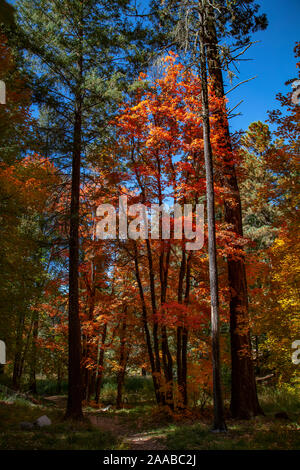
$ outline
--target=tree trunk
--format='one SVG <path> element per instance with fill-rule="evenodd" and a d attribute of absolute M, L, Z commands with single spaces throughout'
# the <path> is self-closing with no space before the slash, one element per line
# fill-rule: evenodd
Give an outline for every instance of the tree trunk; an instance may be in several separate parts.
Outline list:
<path fill-rule="evenodd" d="M 62 370 L 61 363 L 62 362 L 58 361 L 57 368 L 57 384 L 56 391 L 57 389 L 57 394 L 60 394 L 62 390 Z"/>
<path fill-rule="evenodd" d="M 82 130 L 81 115 L 81 102 L 79 101 L 75 115 L 74 136 L 74 143 L 72 167 L 72 182 L 71 199 L 70 222 L 69 259 L 69 354 L 68 377 L 69 382 L 68 387 L 68 398 L 66 414 L 66 418 L 80 420 L 83 418 L 82 409 L 81 347 L 81 336 L 79 312 L 79 298 L 78 279 L 79 257 L 79 209 L 80 187 L 81 146 L 81 134 Z"/>
<path fill-rule="evenodd" d="M 37 354 L 37 341 L 38 337 L 39 319 L 38 311 L 35 311 L 34 314 L 33 332 L 32 339 L 31 360 L 30 371 L 30 378 L 29 391 L 33 394 L 37 394 L 36 374 Z"/>
<path fill-rule="evenodd" d="M 23 349 L 21 352 L 21 354 L 19 366 L 19 372 L 18 370 L 19 376 L 19 386 L 20 384 L 21 378 L 23 374 L 23 372 L 24 366 L 29 349 L 30 344 L 30 340 L 32 332 L 33 325 L 34 323 L 34 319 L 35 313 L 33 313 L 32 316 L 30 326 L 27 333 L 26 338 Z"/>
<path fill-rule="evenodd" d="M 176 353 L 177 363 L 177 377 L 179 397 L 179 406 L 184 408 L 188 405 L 187 384 L 187 357 L 188 335 L 188 330 L 185 324 L 184 324 L 177 327 L 177 349 Z M 183 248 L 179 275 L 178 290 L 177 295 L 178 303 L 183 303 L 184 277 L 186 284 L 184 298 L 184 304 L 188 305 L 189 301 L 190 285 L 191 252 L 187 257 L 184 247 Z"/>
<path fill-rule="evenodd" d="M 220 371 L 219 329 L 219 310 L 217 261 L 216 248 L 215 217 L 214 188 L 212 153 L 210 137 L 209 107 L 206 62 L 206 50 L 204 28 L 204 18 L 205 12 L 202 12 L 202 27 L 200 33 L 200 64 L 202 105 L 203 125 L 204 153 L 206 177 L 207 211 L 208 227 L 208 243 L 209 265 L 210 285 L 211 307 L 211 325 L 212 347 L 213 377 L 214 418 L 213 431 L 226 431 L 226 426 L 224 418 Z"/>
<path fill-rule="evenodd" d="M 154 346 L 155 368 L 155 372 L 158 376 L 158 380 L 161 382 L 161 369 L 160 356 L 158 334 L 158 329 L 159 325 L 156 316 L 157 310 L 156 306 L 155 285 L 155 278 L 154 274 L 151 247 L 149 239 L 146 239 L 147 254 L 149 269 L 150 289 L 153 320 L 153 340 Z M 159 385 L 159 390 L 160 404 L 164 406 L 166 403 L 166 395 L 165 390 L 161 390 L 161 383 Z M 167 381 L 167 372 L 165 367 L 165 377 Z M 165 350 L 163 354 L 165 359 L 166 351 Z M 165 343 L 163 338 L 162 343 L 166 344 Z"/>
<path fill-rule="evenodd" d="M 91 370 L 84 366 L 82 369 L 83 385 L 83 398 L 88 402 L 93 391 L 95 380 L 94 381 L 95 375 L 95 371 Z M 84 339 L 82 351 L 82 361 L 84 364 L 91 354 L 91 350 L 90 343 L 91 337 L 89 333 Z M 93 284 L 90 289 L 89 298 L 90 302 L 89 309 L 89 314 L 88 318 L 91 323 L 93 319 L 95 300 L 95 287 Z M 92 284 L 94 281 L 92 278 Z"/>
<path fill-rule="evenodd" d="M 101 389 L 102 385 L 103 377 L 104 353 L 105 355 L 105 344 L 107 332 L 107 324 L 105 323 L 103 327 L 103 330 L 101 340 L 99 359 L 98 363 L 98 367 L 96 377 L 96 384 L 95 389 L 96 387 L 95 396 L 95 401 L 98 405 L 99 402 Z"/>
<path fill-rule="evenodd" d="M 17 390 L 20 388 L 21 370 L 22 345 L 23 341 L 22 341 L 24 325 L 25 317 L 25 315 L 22 311 L 19 315 L 18 321 L 15 350 L 14 361 L 13 372 L 12 385 L 15 390 Z"/>
<path fill-rule="evenodd" d="M 155 358 L 152 346 L 150 333 L 148 324 L 147 315 L 147 309 L 145 301 L 143 288 L 140 276 L 138 258 L 138 254 L 136 244 L 134 241 L 134 251 L 135 273 L 137 282 L 142 306 L 142 318 L 144 330 L 146 338 L 146 342 L 148 353 L 151 369 L 153 383 L 156 399 L 158 405 L 163 404 L 163 401 L 160 389 L 160 364 Z M 159 369 L 156 367 L 159 366 Z"/>
<path fill-rule="evenodd" d="M 121 335 L 120 340 L 120 351 L 119 366 L 119 370 L 117 376 L 117 391 L 116 408 L 121 410 L 122 404 L 122 394 L 125 376 L 126 369 L 126 365 L 128 358 L 128 353 L 126 350 L 126 331 L 127 327 L 126 316 L 126 309 L 125 309 L 123 322 L 122 323 Z"/>
<path fill-rule="evenodd" d="M 92 371 L 91 371 L 89 375 L 88 386 L 86 394 L 86 399 L 88 403 L 91 399 L 91 396 L 95 393 L 96 381 L 96 374 L 94 370 Z"/>
<path fill-rule="evenodd" d="M 244 259 L 227 256 L 228 278 L 230 290 L 230 325 L 232 370 L 231 371 L 231 413 L 234 418 L 247 418 L 263 413 L 258 402 L 254 371 L 249 326 L 248 299 L 246 273 Z M 220 112 L 220 122 L 226 133 L 226 141 L 222 144 L 227 147 L 224 172 L 222 176 L 222 183 L 228 189 L 229 197 L 225 202 L 225 220 L 239 237 L 243 237 L 241 202 L 235 167 L 232 163 L 232 149 L 227 116 Z M 219 97 L 224 97 L 224 89 L 221 64 L 218 54 L 218 43 L 214 21 L 214 11 L 209 7 L 210 19 L 208 23 L 208 41 L 207 53 L 209 74 L 212 79 L 215 93 Z M 242 329 L 247 332 L 242 333 Z"/>
<path fill-rule="evenodd" d="M 152 334 L 153 340 L 153 347 L 152 349 L 151 339 L 147 317 L 147 309 L 144 296 L 143 288 L 139 272 L 137 245 L 134 242 L 134 255 L 136 278 L 138 284 L 141 302 L 142 304 L 142 314 L 147 346 L 151 368 L 153 382 L 157 404 L 164 406 L 166 405 L 166 393 L 163 386 L 161 370 L 161 364 L 159 342 L 159 325 L 156 316 L 157 310 L 156 305 L 155 282 L 151 247 L 149 239 L 146 239 L 146 244 L 149 272 L 149 278 L 153 324 Z M 169 373 L 167 365 L 168 361 L 168 344 L 165 337 L 166 332 L 162 332 L 162 347 L 164 348 L 163 355 L 163 364 L 165 379 L 168 383 L 168 373 Z M 142 197 L 142 201 L 144 204 L 146 200 L 145 193 L 145 188 L 142 183 L 137 171 L 136 175 L 141 191 Z M 163 297 L 163 286 L 162 286 L 161 294 Z M 132 153 L 132 161 L 135 162 Z M 173 396 L 170 401 L 173 403 Z"/>
<path fill-rule="evenodd" d="M 259 357 L 259 340 L 257 334 L 255 337 L 255 347 L 256 363 L 256 367 L 255 374 L 258 375 L 260 374 L 260 370 Z"/>
<path fill-rule="evenodd" d="M 82 147 L 82 102 L 83 62 L 83 1 L 81 0 L 80 5 L 80 18 L 78 26 L 78 40 L 79 44 L 77 52 L 78 59 L 77 64 L 78 73 L 75 94 L 75 106 L 73 144 L 72 167 L 71 201 L 70 214 L 69 262 L 69 310 L 68 314 L 69 326 L 69 345 L 68 382 L 68 395 L 67 408 L 65 417 L 69 419 L 78 420 L 83 420 L 82 405 L 82 385 L 81 362 L 81 332 L 79 312 L 79 236 L 80 208 L 81 157 Z"/>
<path fill-rule="evenodd" d="M 90 345 L 90 342 L 93 336 L 93 334 L 88 333 L 84 338 L 82 350 L 82 362 L 84 365 L 82 373 L 84 378 L 83 383 L 83 397 L 86 401 L 88 403 L 93 392 L 95 388 L 96 371 L 90 369 L 85 366 L 86 362 L 89 358 L 92 353 Z M 95 280 L 95 267 L 93 258 L 90 263 L 91 275 L 91 279 L 89 280 L 87 274 L 85 279 L 88 295 L 87 299 L 88 305 L 88 319 L 91 324 L 94 316 L 95 302 L 96 291 Z M 96 232 L 95 213 L 93 210 L 93 228 L 92 239 L 94 243 L 96 236 Z"/>
<path fill-rule="evenodd" d="M 182 385 L 183 403 L 185 407 L 188 405 L 187 380 L 187 357 L 188 335 L 188 329 L 184 324 L 182 334 Z M 186 282 L 185 298 L 184 300 L 186 306 L 189 302 L 190 288 L 191 263 L 192 257 L 192 253 L 189 253 L 187 261 L 186 278 Z"/>
<path fill-rule="evenodd" d="M 183 389 L 184 387 L 183 380 L 183 327 L 184 326 L 180 325 L 177 328 L 177 340 L 176 349 L 177 371 L 178 397 L 179 395 L 178 404 L 179 408 L 184 408 L 184 394 Z M 177 297 L 178 303 L 182 304 L 183 298 L 183 284 L 185 275 L 186 261 L 186 255 L 185 250 L 183 245 L 182 252 L 182 256 L 179 274 L 178 288 Z"/>
<path fill-rule="evenodd" d="M 164 369 L 164 373 L 166 384 L 166 390 L 165 394 L 166 400 L 166 404 L 172 409 L 174 409 L 173 388 L 173 359 L 169 349 L 167 327 L 163 323 L 161 327 L 162 341 L 162 360 Z M 162 235 L 160 235 L 162 247 L 159 261 L 160 273 L 161 295 L 161 304 L 162 310 L 166 301 L 166 297 L 168 281 L 168 274 L 170 254 L 170 244 L 165 257 L 165 243 L 162 239 Z M 161 195 L 159 196 L 160 206 L 162 203 Z M 160 220 L 160 234 L 161 232 L 161 218 Z"/>

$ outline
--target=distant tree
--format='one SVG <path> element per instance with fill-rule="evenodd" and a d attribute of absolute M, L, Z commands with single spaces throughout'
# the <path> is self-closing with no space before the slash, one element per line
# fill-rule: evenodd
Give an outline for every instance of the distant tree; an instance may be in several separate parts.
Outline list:
<path fill-rule="evenodd" d="M 25 77 L 21 72 L 17 64 L 16 58 L 12 52 L 4 35 L 0 33 L 0 78 L 6 83 L 6 105 L 0 105 L 0 145 L 1 149 L 0 166 L 0 202 L 1 222 L 0 245 L 0 267 L 2 274 L 2 280 L 0 288 L 1 309 L 1 323 L 0 336 L 6 341 L 9 359 L 13 364 L 13 384 L 15 388 L 19 388 L 31 345 L 31 327 L 33 312 L 32 307 L 40 299 L 39 284 L 45 276 L 43 257 L 47 255 L 46 238 L 43 228 L 45 224 L 46 208 L 54 173 L 48 162 L 38 157 L 27 157 L 33 142 L 33 134 L 34 121 L 30 114 L 31 95 Z"/>
<path fill-rule="evenodd" d="M 32 150 L 34 120 L 30 112 L 31 98 L 31 93 L 26 79 L 26 75 L 22 73 L 16 62 L 16 58 L 8 43 L 7 37 L 2 33 L 0 33 L 0 80 L 4 81 L 6 88 L 6 105 L 0 105 L 0 145 L 1 151 L 0 158 L 0 162 L 7 164 L 11 164 L 25 156 L 27 151 Z"/>
<path fill-rule="evenodd" d="M 252 123 L 242 140 L 243 171 L 241 189 L 243 204 L 244 227 L 247 236 L 256 244 L 250 248 L 254 258 L 254 265 L 249 267 L 250 282 L 251 314 L 255 332 L 258 336 L 257 357 L 264 357 L 261 366 L 275 372 L 275 380 L 280 384 L 297 384 L 297 366 L 291 361 L 292 345 L 296 339 L 299 328 L 299 301 L 297 289 L 299 282 L 299 238 L 298 234 L 299 218 L 298 208 L 299 200 L 299 176 L 298 163 L 300 146 L 299 141 L 299 104 L 293 103 L 292 90 L 285 95 L 281 94 L 276 95 L 281 108 L 269 112 L 269 120 L 273 125 L 273 132 L 270 131 L 268 125 L 260 122 Z M 295 48 L 296 59 L 300 56 L 299 42 Z M 286 82 L 289 86 L 295 79 Z M 253 270 L 257 272 L 256 276 L 251 275 Z M 259 270 L 255 266 L 255 262 L 259 264 Z"/>

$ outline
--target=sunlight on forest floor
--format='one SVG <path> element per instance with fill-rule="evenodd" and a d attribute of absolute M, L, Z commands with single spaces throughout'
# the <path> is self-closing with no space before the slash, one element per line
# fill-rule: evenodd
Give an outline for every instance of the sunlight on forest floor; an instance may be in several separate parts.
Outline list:
<path fill-rule="evenodd" d="M 86 422 L 77 424 L 62 421 L 64 409 L 64 397 L 51 401 L 40 400 L 41 404 L 35 404 L 19 399 L 12 401 L 7 400 L 0 401 L 0 449 L 61 449 L 72 450 L 97 449 L 170 450 L 207 450 L 276 449 L 297 449 L 300 445 L 300 415 L 299 402 L 289 403 L 288 414 L 288 419 L 275 418 L 276 413 L 284 410 L 284 406 L 278 409 L 270 399 L 267 403 L 265 395 L 262 399 L 266 415 L 247 421 L 239 421 L 227 420 L 229 430 L 227 434 L 214 434 L 210 432 L 211 417 L 209 408 L 203 414 L 191 411 L 184 416 L 174 415 L 172 418 L 151 405 L 128 407 L 119 411 L 112 408 L 105 412 L 91 407 L 85 407 Z M 20 422 L 25 421 L 32 422 L 43 414 L 47 414 L 51 419 L 53 424 L 46 428 L 30 431 L 20 430 Z"/>

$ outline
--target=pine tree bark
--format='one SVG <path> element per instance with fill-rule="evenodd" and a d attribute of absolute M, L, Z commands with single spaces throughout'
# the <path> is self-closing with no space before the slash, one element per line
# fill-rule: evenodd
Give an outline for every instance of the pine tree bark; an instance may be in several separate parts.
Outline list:
<path fill-rule="evenodd" d="M 252 355 L 251 341 L 249 327 L 248 298 L 246 272 L 244 259 L 228 256 L 227 260 L 228 270 L 228 277 L 230 292 L 230 325 L 232 370 L 231 371 L 231 413 L 234 418 L 246 419 L 263 413 L 258 402 Z M 227 117 L 221 114 L 220 121 L 225 128 L 226 136 L 227 158 L 225 162 L 224 172 L 222 176 L 222 183 L 228 189 L 229 197 L 225 202 L 225 220 L 239 237 L 243 237 L 241 202 L 235 166 L 232 162 L 232 148 Z M 224 90 L 222 70 L 217 48 L 218 42 L 214 21 L 214 11 L 209 6 L 209 15 L 207 41 L 208 45 L 207 49 L 208 69 L 216 95 L 224 98 Z"/>
<path fill-rule="evenodd" d="M 81 171 L 82 135 L 82 105 L 83 99 L 82 92 L 83 68 L 83 1 L 81 0 L 79 5 L 80 9 L 80 17 L 78 28 L 77 73 L 78 71 L 75 95 L 74 130 L 73 139 L 72 166 L 71 202 L 70 211 L 69 263 L 69 309 L 68 314 L 69 326 L 68 337 L 69 341 L 68 346 L 69 353 L 68 374 L 68 395 L 67 408 L 65 418 L 75 420 L 83 420 L 82 405 L 82 390 L 81 357 L 81 330 L 79 312 L 79 236 L 80 210 L 80 193 Z"/>
<path fill-rule="evenodd" d="M 74 134 L 74 140 L 72 164 L 72 181 L 71 198 L 70 221 L 69 258 L 69 350 L 68 379 L 69 382 L 68 389 L 68 397 L 67 408 L 65 417 L 70 419 L 79 420 L 83 419 L 82 406 L 82 388 L 81 365 L 81 333 L 79 313 L 79 290 L 78 279 L 79 257 L 79 209 L 80 187 L 81 146 L 82 119 L 81 112 L 81 102 L 79 98 L 75 115 Z"/>
<path fill-rule="evenodd" d="M 213 378 L 214 416 L 213 430 L 219 432 L 226 431 L 226 425 L 224 419 L 223 403 L 222 394 L 220 372 L 219 326 L 219 309 L 218 280 L 216 246 L 215 214 L 213 164 L 210 137 L 209 107 L 208 94 L 207 73 L 205 36 L 204 31 L 205 12 L 203 10 L 202 15 L 202 27 L 200 33 L 200 65 L 201 87 L 203 129 L 204 151 L 206 179 L 207 209 L 208 231 L 208 243 L 209 265 L 211 308 L 211 326 L 212 348 Z"/>

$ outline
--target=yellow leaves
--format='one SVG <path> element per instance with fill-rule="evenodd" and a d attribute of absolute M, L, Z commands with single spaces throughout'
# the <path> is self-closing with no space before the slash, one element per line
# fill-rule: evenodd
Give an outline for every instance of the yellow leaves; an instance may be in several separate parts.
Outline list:
<path fill-rule="evenodd" d="M 203 408 L 212 392 L 212 366 L 210 358 L 201 358 L 195 362 L 189 363 L 188 370 L 188 393 L 195 406 L 200 405 L 201 408 Z"/>
<path fill-rule="evenodd" d="M 300 279 L 300 249 L 299 238 L 291 226 L 283 228 L 280 232 L 278 237 L 268 251 L 271 264 L 269 275 L 265 277 L 265 295 L 262 299 L 264 303 L 259 308 L 263 310 L 255 318 L 255 327 L 259 333 L 265 333 L 266 339 L 261 349 L 268 352 L 268 366 L 276 371 L 277 377 L 282 381 L 290 381 L 293 376 L 297 373 L 297 365 L 293 364 L 291 358 L 293 341 L 300 338 L 300 317 L 299 313 L 300 309 L 299 289 Z"/>

